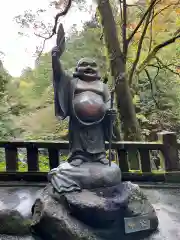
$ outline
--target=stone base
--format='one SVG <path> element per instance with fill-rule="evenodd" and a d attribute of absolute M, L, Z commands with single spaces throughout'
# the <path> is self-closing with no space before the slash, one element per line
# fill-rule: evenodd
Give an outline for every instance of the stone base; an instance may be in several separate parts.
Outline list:
<path fill-rule="evenodd" d="M 62 195 L 52 195 L 52 186 L 48 185 L 44 190 L 41 195 L 36 201 L 32 209 L 33 215 L 32 230 L 44 240 L 57 240 L 61 239 L 66 240 L 81 239 L 85 240 L 102 239 L 112 240 L 126 239 L 130 240 L 132 237 L 138 240 L 142 239 L 158 228 L 158 220 L 154 209 L 144 194 L 143 194 L 138 186 L 129 182 L 125 182 L 113 187 L 98 189 L 93 191 L 85 190 L 81 192 L 75 192 Z M 125 233 L 125 223 L 124 218 L 133 219 L 144 216 L 146 220 L 150 221 L 147 231 L 139 231 L 135 233 Z M 136 230 L 137 226 L 131 221 L 129 224 L 128 229 L 132 231 Z M 141 221 L 143 226 L 144 221 Z"/>

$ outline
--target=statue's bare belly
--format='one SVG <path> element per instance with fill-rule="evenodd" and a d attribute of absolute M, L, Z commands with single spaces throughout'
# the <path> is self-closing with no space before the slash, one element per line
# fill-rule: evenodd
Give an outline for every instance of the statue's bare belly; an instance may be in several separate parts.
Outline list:
<path fill-rule="evenodd" d="M 103 100 L 103 97 L 100 95 L 94 92 L 90 91 L 86 91 L 76 94 L 75 94 L 73 102 L 74 112 L 74 113 L 81 121 L 88 122 L 95 122 L 100 120 L 103 119 L 106 111 L 106 106 Z"/>

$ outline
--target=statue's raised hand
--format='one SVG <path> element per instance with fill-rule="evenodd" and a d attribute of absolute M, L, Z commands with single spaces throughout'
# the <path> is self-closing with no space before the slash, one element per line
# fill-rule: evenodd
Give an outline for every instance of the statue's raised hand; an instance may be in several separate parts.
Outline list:
<path fill-rule="evenodd" d="M 57 55 L 55 56 L 60 57 L 63 53 L 65 49 L 65 34 L 64 29 L 62 24 L 60 24 L 58 30 L 57 34 L 56 45 L 52 50 L 52 55 Z"/>

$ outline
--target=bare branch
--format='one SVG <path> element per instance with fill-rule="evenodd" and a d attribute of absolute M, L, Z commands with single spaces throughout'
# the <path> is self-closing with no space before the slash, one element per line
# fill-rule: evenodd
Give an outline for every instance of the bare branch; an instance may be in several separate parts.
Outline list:
<path fill-rule="evenodd" d="M 72 4 L 72 0 L 68 0 L 68 2 L 63 11 L 60 12 L 55 16 L 55 20 L 54 25 L 52 31 L 52 33 L 47 37 L 42 36 L 38 34 L 35 34 L 36 36 L 44 39 L 43 44 L 43 45 L 36 61 L 39 61 L 39 59 L 44 49 L 46 41 L 52 38 L 56 33 L 56 32 L 58 21 L 59 18 L 66 15 L 70 8 Z"/>
<path fill-rule="evenodd" d="M 68 2 L 64 10 L 56 15 L 55 17 L 55 21 L 54 26 L 52 32 L 53 35 L 56 34 L 56 31 L 58 20 L 61 16 L 65 16 L 69 10 L 72 4 L 72 0 L 68 0 Z"/>
<path fill-rule="evenodd" d="M 180 27 L 174 34 L 175 36 L 179 34 L 180 34 Z"/>
<path fill-rule="evenodd" d="M 137 65 L 139 61 L 140 56 L 143 42 L 145 35 L 147 31 L 148 26 L 150 17 L 151 17 L 152 11 L 152 7 L 150 12 L 150 10 L 149 10 L 146 21 L 144 27 L 141 37 L 139 41 L 138 47 L 135 60 L 133 64 L 132 68 L 130 72 L 129 79 L 129 84 L 131 85 L 132 83 L 133 75 L 137 66 Z"/>
<path fill-rule="evenodd" d="M 149 47 L 149 53 L 151 51 L 153 38 L 153 23 L 151 20 L 150 29 L 150 34 Z M 154 8 L 152 11 L 152 15 L 151 19 L 153 19 L 154 13 Z"/>
<path fill-rule="evenodd" d="M 103 40 L 103 31 L 100 36 L 100 40 Z"/>
<path fill-rule="evenodd" d="M 178 39 L 180 38 L 180 32 L 179 34 L 169 39 L 154 47 L 154 48 L 149 54 L 143 62 L 144 63 L 140 64 L 139 69 L 138 68 L 137 73 L 140 73 L 148 64 L 155 56 L 159 51 L 160 50 L 165 47 L 173 43 Z"/>
<path fill-rule="evenodd" d="M 36 54 L 38 52 L 36 60 L 36 64 L 39 64 L 40 58 L 43 52 L 45 45 L 47 39 L 44 39 L 42 45 L 41 49 L 36 51 Z"/>
<path fill-rule="evenodd" d="M 153 85 L 152 80 L 149 73 L 147 69 L 145 69 L 146 74 L 150 84 L 151 91 L 152 97 L 154 101 L 157 108 L 159 109 L 159 105 L 158 102 L 157 102 L 155 97 L 154 96 Z M 156 77 L 156 76 L 155 75 L 155 77 Z"/>
<path fill-rule="evenodd" d="M 157 71 L 155 76 L 154 79 L 154 84 L 157 77 L 158 76 L 160 71 L 160 67 L 157 67 Z M 157 86 L 156 87 L 157 89 Z"/>
<path fill-rule="evenodd" d="M 157 71 L 155 76 L 154 77 L 153 81 L 156 87 L 156 91 L 157 89 L 160 93 L 161 91 L 158 86 L 157 84 L 156 86 L 156 79 L 159 74 L 160 70 L 160 68 L 159 63 L 157 67 L 157 65 L 148 65 L 147 68 L 148 66 L 157 68 Z"/>
<path fill-rule="evenodd" d="M 174 74 L 178 75 L 179 77 L 180 75 L 180 73 L 176 72 L 168 66 L 170 66 L 171 65 L 167 65 L 162 62 L 158 57 L 155 57 L 157 61 L 159 64 L 160 66 L 161 64 L 162 68 L 164 68 L 168 70 Z"/>
<path fill-rule="evenodd" d="M 121 23 L 123 20 L 123 15 L 122 2 L 120 0 L 120 11 Z"/>
<path fill-rule="evenodd" d="M 127 41 L 128 41 L 128 43 L 130 42 L 140 27 L 149 13 L 150 12 L 151 12 L 153 7 L 158 3 L 161 1 L 159 0 L 152 0 L 151 3 L 144 14 L 134 30 L 129 37 Z"/>
<path fill-rule="evenodd" d="M 175 6 L 179 4 L 180 4 L 180 0 L 178 0 L 176 3 L 172 4 L 172 3 L 159 10 L 159 11 L 155 13 L 153 17 L 150 21 L 150 23 L 160 14 L 164 11 L 170 7 Z"/>
<path fill-rule="evenodd" d="M 125 58 L 126 60 L 127 50 L 127 35 L 126 37 L 127 33 L 126 31 L 127 29 L 127 9 L 126 0 L 123 0 L 123 16 L 122 29 L 123 45 L 123 51 L 124 59 L 125 61 L 123 62 L 126 62 Z"/>

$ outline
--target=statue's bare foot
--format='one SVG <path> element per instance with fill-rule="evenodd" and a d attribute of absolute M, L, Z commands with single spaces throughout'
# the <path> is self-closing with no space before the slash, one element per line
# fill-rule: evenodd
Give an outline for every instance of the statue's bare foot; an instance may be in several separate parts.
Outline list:
<path fill-rule="evenodd" d="M 80 166 L 83 162 L 83 160 L 79 159 L 75 159 L 77 160 L 74 160 L 71 162 L 69 164 L 75 167 L 76 167 Z"/>

